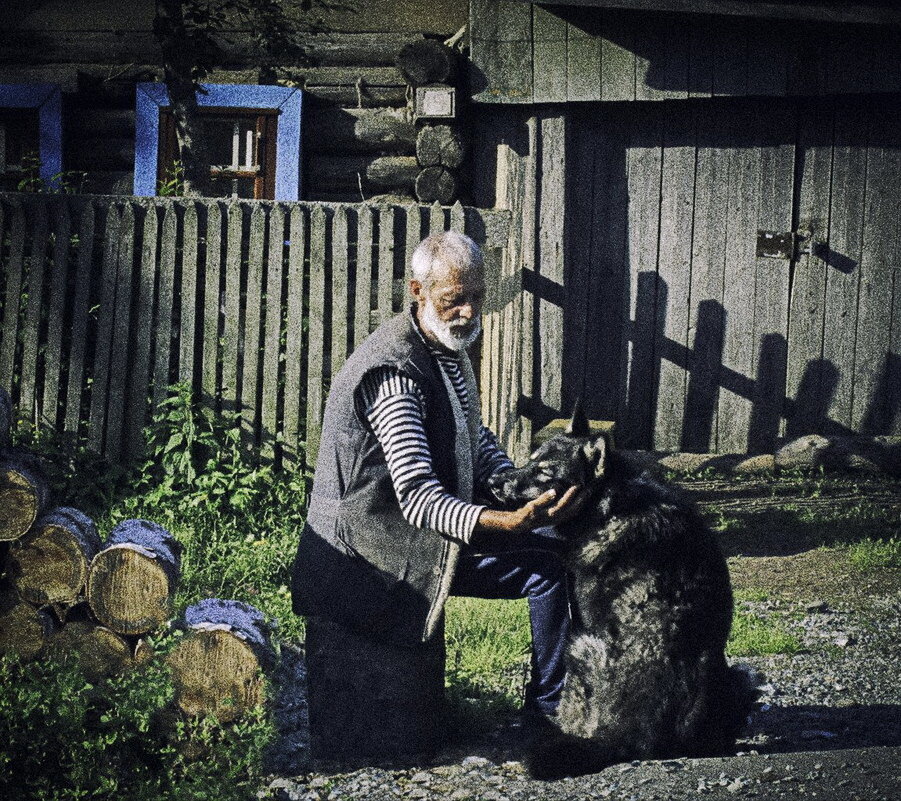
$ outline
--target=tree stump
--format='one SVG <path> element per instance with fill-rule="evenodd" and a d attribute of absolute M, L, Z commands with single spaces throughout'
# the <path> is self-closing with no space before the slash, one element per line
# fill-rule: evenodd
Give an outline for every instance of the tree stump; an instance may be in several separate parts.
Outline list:
<path fill-rule="evenodd" d="M 180 545 L 168 531 L 158 524 L 143 520 L 125 520 L 113 529 L 103 548 L 93 559 L 88 576 L 87 598 L 94 615 L 102 625 L 120 634 L 142 634 L 157 628 L 171 617 L 172 601 L 178 577 L 180 558 Z"/>
<path fill-rule="evenodd" d="M 86 583 L 90 563 L 100 548 L 100 539 L 93 521 L 81 512 L 70 507 L 59 507 L 43 515 L 29 532 L 14 543 L 10 551 L 7 572 L 14 586 L 22 598 L 37 605 L 56 604 L 68 607 L 75 602 Z"/>
<path fill-rule="evenodd" d="M 264 672 L 274 664 L 275 659 L 269 639 L 269 627 L 262 613 L 250 605 L 235 601 L 207 599 L 187 608 L 184 621 L 190 628 L 182 640 L 167 657 L 176 690 L 176 704 L 190 716 L 213 715 L 222 723 L 235 720 L 248 710 L 265 702 Z"/>
<path fill-rule="evenodd" d="M 31 461 L 19 456 L 9 456 L 0 461 L 0 540 L 7 541 L 16 540 L 28 531 L 46 506 L 48 491 L 46 481 L 37 468 Z"/>
<path fill-rule="evenodd" d="M 306 623 L 306 654 L 312 756 L 321 759 L 389 758 L 429 754 L 437 748 L 441 740 L 444 685 L 445 652 L 443 626 L 432 640 L 416 648 L 402 648 L 374 641 L 322 618 L 308 617 Z"/>
<path fill-rule="evenodd" d="M 15 653 L 21 658 L 27 660 L 34 658 L 43 648 L 56 629 L 55 623 L 51 615 L 17 598 L 14 593 L 6 592 L 0 599 L 0 653 Z"/>

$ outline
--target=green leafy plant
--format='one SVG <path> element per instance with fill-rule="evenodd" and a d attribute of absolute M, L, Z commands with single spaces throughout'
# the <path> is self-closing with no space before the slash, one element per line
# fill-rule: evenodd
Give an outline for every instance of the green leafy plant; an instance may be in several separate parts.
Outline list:
<path fill-rule="evenodd" d="M 87 173 L 82 171 L 69 170 L 56 173 L 48 179 L 44 179 L 40 174 L 42 162 L 38 154 L 32 151 L 22 155 L 22 176 L 16 185 L 17 191 L 28 193 L 74 194 L 82 192 L 87 178 Z"/>
<path fill-rule="evenodd" d="M 157 195 L 162 197 L 183 196 L 185 193 L 185 181 L 184 166 L 180 160 L 175 160 L 166 172 L 166 177 L 158 181 Z"/>
<path fill-rule="evenodd" d="M 884 540 L 873 539 L 869 537 L 859 542 L 852 544 L 848 550 L 849 559 L 854 566 L 861 570 L 869 570 L 883 568 L 901 568 L 901 538 L 894 537 Z"/>
<path fill-rule="evenodd" d="M 37 798 L 53 800 L 134 798 L 144 801 L 217 798 L 236 801 L 253 797 L 262 771 L 264 749 L 275 731 L 262 710 L 228 727 L 210 718 L 192 720 L 181 717 L 172 709 L 173 685 L 162 660 L 156 660 L 120 675 L 94 682 L 89 681 L 74 657 L 58 657 L 24 663 L 13 655 L 0 656 L 0 729 L 5 736 L 0 754 L 0 795 L 12 801 Z"/>

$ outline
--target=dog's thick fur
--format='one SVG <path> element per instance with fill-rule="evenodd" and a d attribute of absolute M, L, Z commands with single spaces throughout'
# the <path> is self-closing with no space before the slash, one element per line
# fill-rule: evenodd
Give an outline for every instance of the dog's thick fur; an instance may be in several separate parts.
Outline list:
<path fill-rule="evenodd" d="M 614 762 L 636 759 L 726 754 L 732 747 L 755 700 L 755 691 L 745 671 L 728 667 L 723 652 L 730 629 L 733 602 L 727 566 L 718 544 L 694 508 L 671 489 L 637 470 L 612 449 L 608 436 L 591 436 L 584 415 L 577 409 L 567 433 L 556 436 L 537 450 L 524 467 L 499 474 L 488 485 L 495 501 L 511 509 L 553 487 L 560 494 L 571 485 L 589 488 L 590 498 L 578 516 L 560 527 L 572 584 L 574 626 L 567 650 L 567 674 L 557 715 L 557 731 L 533 744 L 526 761 L 534 777 L 549 778 L 595 772 Z"/>

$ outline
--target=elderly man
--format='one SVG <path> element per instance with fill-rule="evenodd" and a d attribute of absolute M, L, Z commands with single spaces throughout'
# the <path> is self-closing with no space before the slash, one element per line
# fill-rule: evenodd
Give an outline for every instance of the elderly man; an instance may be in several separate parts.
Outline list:
<path fill-rule="evenodd" d="M 486 478 L 513 465 L 481 422 L 474 376 L 466 350 L 480 333 L 480 313 L 485 291 L 481 250 L 470 238 L 452 231 L 427 237 L 412 256 L 411 308 L 383 324 L 358 347 L 332 382 L 328 399 L 307 522 L 300 540 L 293 575 L 293 607 L 298 614 L 318 615 L 385 642 L 412 647 L 434 635 L 448 594 L 499 599 L 528 597 L 532 634 L 532 674 L 526 694 L 526 712 L 538 716 L 554 714 L 564 676 L 563 653 L 570 622 L 565 572 L 551 539 L 533 531 L 572 514 L 574 488 L 558 499 L 550 492 L 514 511 L 497 511 L 477 501 Z"/>

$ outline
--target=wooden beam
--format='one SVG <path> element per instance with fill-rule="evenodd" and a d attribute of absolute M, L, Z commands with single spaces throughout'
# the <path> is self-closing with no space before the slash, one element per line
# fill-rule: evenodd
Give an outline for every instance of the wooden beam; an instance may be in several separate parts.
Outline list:
<path fill-rule="evenodd" d="M 859 3 L 839 6 L 814 3 L 789 4 L 770 2 L 754 2 L 750 0 L 554 0 L 555 5 L 604 8 L 614 8 L 631 10 L 705 14 L 842 23 L 853 23 L 883 25 L 901 25 L 901 10 L 894 5 L 871 5 Z M 520 2 L 535 2 L 535 0 L 516 0 Z"/>

